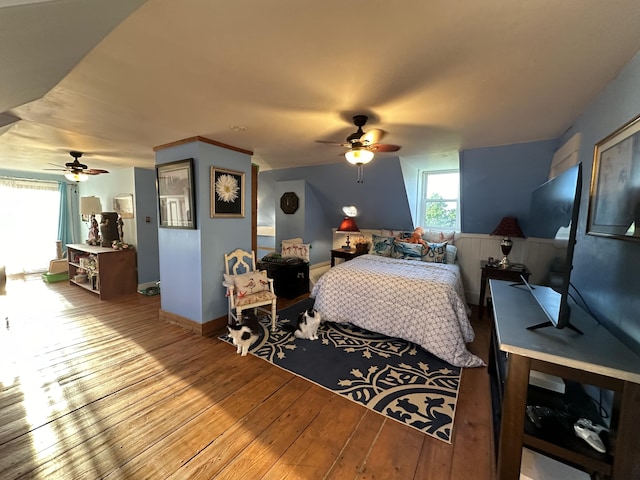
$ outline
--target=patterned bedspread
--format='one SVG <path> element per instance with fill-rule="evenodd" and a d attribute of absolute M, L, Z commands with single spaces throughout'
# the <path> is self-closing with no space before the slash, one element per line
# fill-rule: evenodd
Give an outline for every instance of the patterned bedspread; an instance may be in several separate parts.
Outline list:
<path fill-rule="evenodd" d="M 323 316 L 324 320 L 340 323 L 351 323 L 365 329 L 414 342 L 433 354 L 455 366 L 466 367 L 482 366 L 485 362 L 467 350 L 466 344 L 474 339 L 474 332 L 469 320 L 460 273 L 457 265 L 398 259 L 372 255 L 363 255 L 337 265 L 321 276 L 311 292 L 311 297 L 315 298 L 315 307 Z"/>

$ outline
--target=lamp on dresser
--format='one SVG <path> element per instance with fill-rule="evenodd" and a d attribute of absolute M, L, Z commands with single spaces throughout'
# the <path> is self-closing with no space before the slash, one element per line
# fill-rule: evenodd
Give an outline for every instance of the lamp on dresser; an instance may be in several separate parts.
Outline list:
<path fill-rule="evenodd" d="M 80 214 L 90 222 L 88 238 L 89 243 L 99 241 L 99 227 L 95 215 L 102 212 L 102 208 L 100 198 L 94 196 L 80 197 Z"/>
<path fill-rule="evenodd" d="M 499 268 L 505 269 L 510 267 L 511 264 L 508 259 L 508 256 L 511 251 L 513 244 L 513 242 L 510 237 L 526 238 L 522 232 L 518 223 L 517 218 L 513 217 L 503 217 L 497 226 L 492 232 L 491 235 L 502 236 L 503 238 L 500 245 L 503 257 L 499 264 Z"/>

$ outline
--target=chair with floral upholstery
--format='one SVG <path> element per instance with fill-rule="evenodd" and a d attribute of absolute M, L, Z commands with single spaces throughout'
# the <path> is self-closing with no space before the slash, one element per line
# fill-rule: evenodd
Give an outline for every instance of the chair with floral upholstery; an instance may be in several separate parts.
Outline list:
<path fill-rule="evenodd" d="M 257 314 L 258 309 L 271 318 L 271 330 L 275 332 L 277 318 L 276 311 L 277 297 L 274 292 L 273 279 L 267 277 L 266 271 L 256 270 L 255 253 L 237 249 L 229 254 L 225 254 L 225 270 L 223 286 L 227 287 L 228 307 L 228 324 L 238 324 L 242 318 L 242 312 L 251 309 Z"/>

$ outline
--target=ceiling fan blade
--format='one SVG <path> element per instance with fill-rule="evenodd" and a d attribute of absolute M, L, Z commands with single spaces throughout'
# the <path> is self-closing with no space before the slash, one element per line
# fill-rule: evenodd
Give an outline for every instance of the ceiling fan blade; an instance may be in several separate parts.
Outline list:
<path fill-rule="evenodd" d="M 108 171 L 100 169 L 89 169 L 84 171 L 80 173 L 83 173 L 89 175 L 96 175 L 105 173 L 109 173 Z"/>
<path fill-rule="evenodd" d="M 400 150 L 401 147 L 396 145 L 386 144 L 374 144 L 367 147 L 370 150 L 376 152 L 394 152 Z"/>
<path fill-rule="evenodd" d="M 360 142 L 366 145 L 370 145 L 375 144 L 381 140 L 386 133 L 382 130 L 378 129 L 372 129 L 360 137 Z"/>
<path fill-rule="evenodd" d="M 46 168 L 42 170 L 49 171 L 58 171 L 67 172 L 68 170 L 64 168 Z"/>
<path fill-rule="evenodd" d="M 318 143 L 334 145 L 346 147 L 350 147 L 352 145 L 342 142 L 328 141 L 320 140 L 316 140 L 316 143 Z"/>

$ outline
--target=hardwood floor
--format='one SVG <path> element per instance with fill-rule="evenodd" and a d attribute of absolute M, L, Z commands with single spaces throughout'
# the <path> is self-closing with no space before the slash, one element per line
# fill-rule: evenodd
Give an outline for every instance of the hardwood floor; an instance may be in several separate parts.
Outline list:
<path fill-rule="evenodd" d="M 7 296 L 0 298 L 0 479 L 106 478 L 111 479 L 385 479 L 494 479 L 490 394 L 486 367 L 464 370 L 456 414 L 452 444 L 444 443 L 375 413 L 252 356 L 239 357 L 233 348 L 215 338 L 199 337 L 158 319 L 160 298 L 136 294 L 112 301 L 101 301 L 91 293 L 63 282 L 48 285 L 38 278 L 8 281 Z M 488 356 L 489 320 L 478 321 L 474 310 L 475 340 L 470 349 L 486 360 Z"/>

